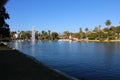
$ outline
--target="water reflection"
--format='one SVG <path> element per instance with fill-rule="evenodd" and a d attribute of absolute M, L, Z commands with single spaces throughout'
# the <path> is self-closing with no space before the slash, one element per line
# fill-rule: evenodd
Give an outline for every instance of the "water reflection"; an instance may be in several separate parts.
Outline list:
<path fill-rule="evenodd" d="M 115 45 L 111 43 L 109 43 L 111 44 L 108 43 L 104 44 L 105 48 L 104 46 L 105 50 L 104 48 L 105 52 L 104 55 L 104 59 L 106 67 L 110 69 L 112 65 L 114 56 L 115 52 L 114 54 L 115 49 Z"/>
<path fill-rule="evenodd" d="M 68 74 L 72 76 L 78 77 L 79 78 L 80 76 L 84 76 L 89 79 L 92 80 L 98 80 L 98 78 L 101 80 L 109 80 L 107 79 L 114 80 L 119 80 L 120 78 L 119 71 L 120 73 L 120 52 L 119 54 L 120 48 L 120 43 L 105 43 L 87 42 L 89 43 L 83 42 L 70 42 L 72 43 L 67 42 L 47 41 L 39 41 L 37 42 L 32 43 L 30 42 L 11 42 L 11 44 L 14 48 L 15 47 L 26 54 L 34 56 L 37 59 L 41 61 L 47 65 L 51 67 L 55 68 L 67 73 Z M 98 77 L 97 79 L 95 78 Z M 103 77 L 104 75 L 104 79 Z M 116 74 L 118 75 L 115 75 Z"/>
<path fill-rule="evenodd" d="M 15 48 L 18 49 L 19 49 L 18 46 L 18 41 L 15 41 Z"/>
<path fill-rule="evenodd" d="M 32 53 L 32 56 L 35 57 L 35 41 L 32 41 L 32 45 L 31 49 Z"/>

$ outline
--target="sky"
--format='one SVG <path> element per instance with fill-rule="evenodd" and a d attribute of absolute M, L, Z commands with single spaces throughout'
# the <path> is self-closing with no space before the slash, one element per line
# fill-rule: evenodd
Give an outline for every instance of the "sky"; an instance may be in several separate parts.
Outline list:
<path fill-rule="evenodd" d="M 120 21 L 120 8 L 119 3 L 120 5 L 120 0 L 9 0 L 7 4 L 5 5 L 6 9 L 10 16 L 10 19 L 6 21 L 10 26 L 11 31 L 15 31 L 22 30 L 26 31 L 28 30 L 32 30 L 32 26 L 33 28 L 34 26 L 35 30 L 40 31 L 44 30 L 47 31 L 49 30 L 54 31 L 61 33 L 67 30 L 67 31 L 74 32 L 79 32 L 79 30 L 80 26 L 83 30 L 84 31 L 86 27 L 90 29 L 88 30 L 93 30 L 95 26 L 101 25 L 102 27 L 100 28 L 105 28 L 105 21 L 107 20 L 111 20 L 112 24 L 116 26 L 119 25 Z"/>

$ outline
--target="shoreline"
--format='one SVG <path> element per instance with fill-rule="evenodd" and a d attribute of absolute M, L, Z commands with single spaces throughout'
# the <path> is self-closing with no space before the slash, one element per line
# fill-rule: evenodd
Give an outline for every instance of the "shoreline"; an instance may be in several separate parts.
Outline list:
<path fill-rule="evenodd" d="M 102 41 L 98 40 L 85 40 L 85 42 L 120 42 L 120 40 L 106 40 Z M 82 41 L 81 40 L 81 42 L 82 42 Z"/>
<path fill-rule="evenodd" d="M 60 39 L 56 41 L 66 41 L 66 42 L 72 42 L 72 41 L 76 41 L 76 42 L 120 42 L 120 40 L 104 40 L 104 41 L 100 41 L 100 40 L 71 40 L 71 39 Z M 22 41 L 23 42 L 24 40 L 15 40 L 15 41 L 20 41 L 21 42 Z M 44 41 L 44 40 L 36 40 L 36 41 Z M 48 40 L 48 41 L 54 41 L 54 40 Z M 25 41 L 30 41 L 30 40 L 25 40 Z M 45 40 L 45 41 L 47 41 Z M 14 41 L 14 40 L 13 40 Z"/>
<path fill-rule="evenodd" d="M 120 40 L 106 40 L 102 41 L 98 40 L 77 40 L 65 39 L 60 39 L 57 41 L 65 41 L 72 42 L 70 41 L 82 42 L 120 42 Z"/>
<path fill-rule="evenodd" d="M 58 70 L 52 69 L 51 68 L 44 65 L 44 64 L 37 60 L 33 57 L 25 54 L 17 50 L 9 48 L 9 47 L 4 46 L 0 46 L 0 73 L 3 75 L 0 75 L 4 77 L 3 78 L 0 79 L 11 80 L 80 80 L 73 77 L 69 76 Z M 5 77 L 3 76 L 7 76 Z"/>

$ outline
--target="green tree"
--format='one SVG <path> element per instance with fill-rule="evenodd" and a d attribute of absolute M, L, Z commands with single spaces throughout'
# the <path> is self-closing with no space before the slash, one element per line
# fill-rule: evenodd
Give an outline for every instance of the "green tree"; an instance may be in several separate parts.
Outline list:
<path fill-rule="evenodd" d="M 116 27 L 115 26 L 111 26 L 109 30 L 110 30 L 110 35 L 112 38 L 113 39 L 117 39 L 116 31 Z"/>
<path fill-rule="evenodd" d="M 42 29 L 42 35 L 46 34 L 45 33 L 44 29 L 43 31 Z"/>
<path fill-rule="evenodd" d="M 64 31 L 63 35 L 64 33 L 64 38 L 67 39 L 69 38 L 70 34 L 70 32 L 68 31 Z"/>
<path fill-rule="evenodd" d="M 3 8 L 0 8 L 0 38 L 9 38 L 10 36 L 10 30 L 9 26 L 5 21 L 5 20 L 10 18 L 8 13 L 6 11 L 5 7 L 1 7 Z"/>
<path fill-rule="evenodd" d="M 52 32 L 52 38 L 53 40 L 58 39 L 58 33 L 56 32 Z"/>
<path fill-rule="evenodd" d="M 21 31 L 19 34 L 19 38 L 21 39 L 25 39 L 24 32 L 25 31 Z"/>
<path fill-rule="evenodd" d="M 30 31 L 26 31 L 25 34 L 25 39 L 29 40 L 30 38 L 31 40 L 32 35 L 31 37 L 32 32 Z M 35 38 L 36 38 L 36 37 L 35 36 Z"/>
<path fill-rule="evenodd" d="M 96 40 L 98 36 L 98 34 L 96 33 L 92 33 L 88 35 L 88 38 L 91 40 Z"/>
<path fill-rule="evenodd" d="M 41 39 L 45 39 L 45 33 L 46 33 L 43 29 L 42 32 Z"/>
<path fill-rule="evenodd" d="M 111 26 L 110 28 L 110 32 L 111 31 L 115 33 L 116 31 L 116 27 L 115 26 Z"/>
<path fill-rule="evenodd" d="M 40 39 L 45 40 L 43 39 L 47 39 L 48 41 L 49 37 L 49 33 L 45 32 L 47 31 L 42 30 L 42 33 Z"/>
<path fill-rule="evenodd" d="M 4 4 L 9 0 L 0 0 L 0 8 L 4 6 Z"/>
<path fill-rule="evenodd" d="M 31 31 L 21 31 L 19 35 L 20 35 L 20 39 L 28 40 L 31 39 Z"/>
<path fill-rule="evenodd" d="M 99 32 L 100 36 L 99 41 L 104 41 L 106 39 L 107 35 L 108 34 L 106 34 L 102 31 Z"/>
<path fill-rule="evenodd" d="M 120 26 L 117 26 L 116 28 L 116 32 L 118 36 L 117 37 L 119 40 L 120 30 Z"/>
<path fill-rule="evenodd" d="M 109 30 L 109 28 L 104 28 L 103 31 L 107 33 Z"/>

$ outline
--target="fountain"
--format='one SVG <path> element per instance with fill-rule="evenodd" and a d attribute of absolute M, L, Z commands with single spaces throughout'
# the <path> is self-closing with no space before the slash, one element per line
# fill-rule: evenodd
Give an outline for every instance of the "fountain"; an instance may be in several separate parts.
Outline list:
<path fill-rule="evenodd" d="M 32 42 L 35 42 L 35 30 L 33 26 L 32 31 L 32 39 L 31 37 Z"/>
<path fill-rule="evenodd" d="M 32 48 L 31 47 L 32 50 L 32 56 L 36 55 L 35 54 L 35 30 L 33 26 L 32 31 L 32 35 L 31 33 L 32 38 L 31 36 Z"/>

